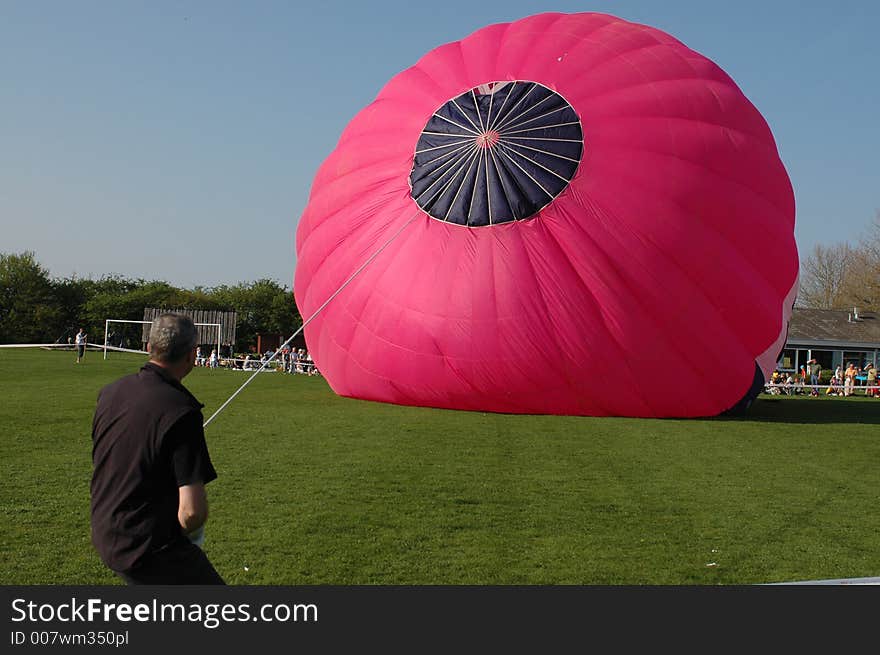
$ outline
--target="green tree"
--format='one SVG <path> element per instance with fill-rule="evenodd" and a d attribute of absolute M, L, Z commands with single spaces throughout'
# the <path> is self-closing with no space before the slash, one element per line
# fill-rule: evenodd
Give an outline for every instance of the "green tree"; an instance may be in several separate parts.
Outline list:
<path fill-rule="evenodd" d="M 47 270 L 37 262 L 33 252 L 27 251 L 19 254 L 8 254 L 0 253 L 0 343 L 31 343 L 54 342 L 60 337 L 61 314 Z"/>
<path fill-rule="evenodd" d="M 144 309 L 150 307 L 170 309 L 233 310 L 238 314 L 236 350 L 241 351 L 256 345 L 257 334 L 281 334 L 289 337 L 302 323 L 292 292 L 275 281 L 267 279 L 209 288 L 180 289 L 164 281 L 136 279 L 110 275 L 98 279 L 82 278 L 50 279 L 47 271 L 35 259 L 33 252 L 19 254 L 0 254 L 0 343 L 24 343 L 65 341 L 83 326 L 93 343 L 102 340 L 107 318 L 142 321 Z M 134 346 L 142 338 L 141 326 L 114 326 L 114 331 Z"/>
<path fill-rule="evenodd" d="M 87 321 L 84 309 L 88 300 L 96 293 L 97 284 L 93 279 L 71 277 L 53 280 L 54 294 L 60 311 L 59 324 L 61 331 L 60 336 L 62 341 L 66 341 L 67 337 L 73 337 L 80 327 L 85 328 L 87 333 L 94 341 L 98 333 L 94 332 L 91 325 Z"/>
<path fill-rule="evenodd" d="M 121 319 L 139 321 L 143 319 L 144 309 L 148 307 L 175 309 L 192 307 L 191 293 L 163 281 L 132 280 L 119 277 L 106 277 L 95 282 L 88 293 L 82 308 L 81 321 L 96 338 L 103 334 L 106 319 Z M 139 326 L 123 326 L 115 325 L 114 331 L 126 334 L 131 345 L 139 347 L 143 328 Z"/>
<path fill-rule="evenodd" d="M 79 313 L 79 324 L 86 329 L 92 340 L 97 342 L 102 340 L 106 320 L 110 318 L 117 319 L 139 320 L 143 319 L 143 306 L 138 307 L 140 300 L 135 297 L 140 285 L 139 281 L 127 279 L 119 276 L 107 276 L 96 280 L 92 280 L 86 287 L 85 297 Z"/>

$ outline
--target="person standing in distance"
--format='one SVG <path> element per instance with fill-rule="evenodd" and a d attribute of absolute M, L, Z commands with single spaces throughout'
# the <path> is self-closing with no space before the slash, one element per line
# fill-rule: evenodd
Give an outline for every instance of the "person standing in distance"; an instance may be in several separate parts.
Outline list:
<path fill-rule="evenodd" d="M 105 386 L 99 393 L 93 424 L 93 474 L 91 482 L 91 541 L 105 564 L 128 584 L 226 584 L 196 542 L 200 544 L 209 511 L 205 485 L 217 477 L 209 455 L 203 429 L 202 405 L 180 382 L 195 366 L 197 331 L 191 319 L 177 314 L 161 314 L 152 323 L 149 340 L 150 359 L 139 371 Z"/>
<path fill-rule="evenodd" d="M 81 363 L 84 356 L 85 347 L 87 342 L 87 336 L 81 327 L 78 332 L 75 336 L 75 345 L 77 350 L 77 354 L 76 363 Z"/>
<path fill-rule="evenodd" d="M 820 382 L 821 370 L 821 366 L 814 357 L 809 363 L 810 365 L 810 373 L 811 395 L 814 396 L 819 396 L 818 390 L 818 386 Z"/>

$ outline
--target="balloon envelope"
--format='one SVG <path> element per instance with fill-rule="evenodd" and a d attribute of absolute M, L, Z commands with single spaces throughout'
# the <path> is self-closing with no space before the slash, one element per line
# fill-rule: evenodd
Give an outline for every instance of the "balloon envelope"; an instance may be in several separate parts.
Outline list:
<path fill-rule="evenodd" d="M 334 391 L 344 396 L 402 404 L 497 412 L 661 417 L 715 415 L 750 402 L 773 367 L 785 340 L 798 272 L 792 187 L 765 119 L 720 67 L 662 31 L 598 13 L 540 15 L 487 27 L 458 42 L 440 46 L 391 80 L 345 129 L 336 148 L 318 170 L 297 231 L 296 301 L 308 319 L 377 251 L 381 251 L 309 324 L 304 332 L 312 357 Z"/>

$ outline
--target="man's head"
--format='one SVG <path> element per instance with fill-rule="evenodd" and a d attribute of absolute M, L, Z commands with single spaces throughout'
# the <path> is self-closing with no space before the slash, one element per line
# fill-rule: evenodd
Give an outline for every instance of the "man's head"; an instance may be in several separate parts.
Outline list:
<path fill-rule="evenodd" d="M 197 340 L 197 330 L 191 319 L 182 315 L 170 313 L 159 315 L 152 323 L 149 339 L 149 346 L 151 360 L 167 368 L 180 368 L 181 378 L 191 371 Z"/>

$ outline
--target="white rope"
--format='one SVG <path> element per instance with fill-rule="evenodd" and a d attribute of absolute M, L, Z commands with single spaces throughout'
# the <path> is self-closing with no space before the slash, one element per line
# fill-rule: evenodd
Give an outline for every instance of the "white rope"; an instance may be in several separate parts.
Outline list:
<path fill-rule="evenodd" d="M 372 254 L 311 316 L 279 347 L 273 353 L 269 358 L 262 362 L 260 367 L 205 421 L 203 427 L 207 427 L 231 402 L 277 355 L 283 349 L 337 296 L 389 245 L 421 214 L 417 213 L 410 219 L 389 239 Z"/>
<path fill-rule="evenodd" d="M 73 343 L 70 344 L 58 342 L 54 343 L 14 344 L 0 344 L 0 348 L 46 348 L 64 350 L 75 350 L 78 346 Z M 103 344 L 92 343 L 88 343 L 81 344 L 85 347 L 99 350 L 103 349 Z M 132 352 L 143 352 L 141 351 L 129 351 Z"/>
<path fill-rule="evenodd" d="M 99 349 L 116 352 L 122 352 L 138 354 L 149 354 L 147 351 L 143 350 L 126 348 L 122 347 L 118 347 L 107 345 L 106 348 L 103 346 L 99 346 Z"/>

